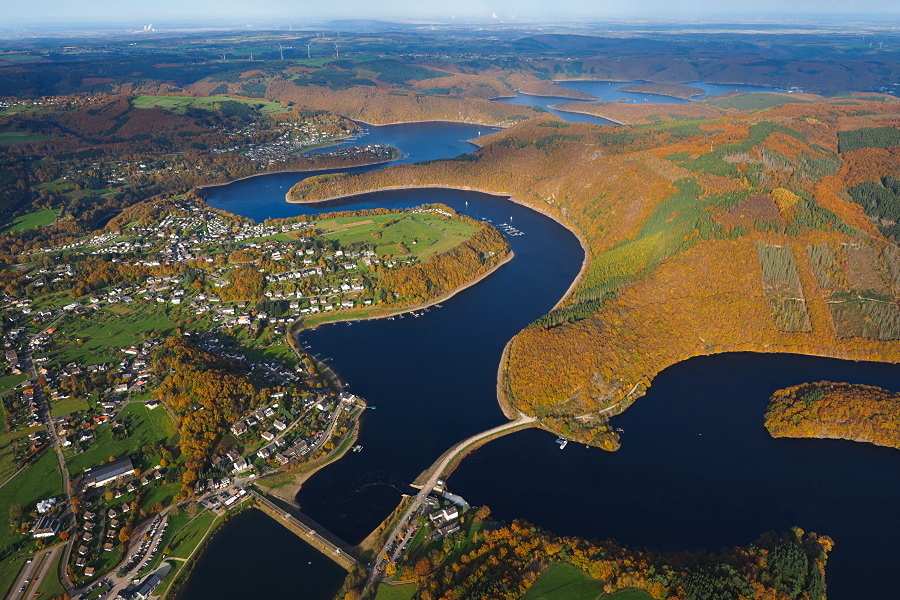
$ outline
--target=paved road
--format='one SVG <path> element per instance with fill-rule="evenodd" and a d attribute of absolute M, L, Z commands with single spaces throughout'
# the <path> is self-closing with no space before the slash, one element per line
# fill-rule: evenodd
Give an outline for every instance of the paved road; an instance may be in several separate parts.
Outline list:
<path fill-rule="evenodd" d="M 362 595 L 380 580 L 383 567 L 386 566 L 383 557 L 389 550 L 392 541 L 398 538 L 420 509 L 426 498 L 452 462 L 469 446 L 486 438 L 535 422 L 536 418 L 522 414 L 514 420 L 472 436 L 455 445 L 448 451 L 427 471 L 430 475 L 398 522 L 387 538 L 385 545 L 377 555 Z M 408 530 L 405 535 L 410 535 Z"/>
<path fill-rule="evenodd" d="M 66 499 L 65 510 L 58 517 L 63 524 L 72 520 L 71 503 L 73 495 L 72 484 L 60 441 L 52 416 L 49 402 L 38 385 L 34 385 L 35 398 L 41 407 L 43 418 L 48 428 L 51 439 L 51 443 L 56 454 L 63 482 Z M 75 535 L 65 544 L 65 555 L 59 566 L 58 577 L 68 592 L 73 586 L 68 577 L 67 565 L 75 542 Z M 31 338 L 27 347 L 27 360 L 33 377 L 37 382 L 38 376 L 31 349 L 31 341 L 51 328 L 56 326 L 67 314 L 63 312 Z"/>
<path fill-rule="evenodd" d="M 128 546 L 128 551 L 124 554 L 123 559 L 119 564 L 102 578 L 110 580 L 113 585 L 111 592 L 106 594 L 106 598 L 114 598 L 119 591 L 129 586 L 136 574 L 145 563 L 154 548 L 161 538 L 165 530 L 164 526 L 167 520 L 167 514 L 163 514 L 160 522 L 148 547 L 146 554 L 136 567 L 120 578 L 116 572 L 130 560 L 137 552 L 146 534 L 156 519 L 149 519 L 140 527 L 134 531 Z M 69 594 L 73 595 L 85 593 L 86 587 Z M 145 577 L 150 573 L 143 573 L 141 577 Z"/>
<path fill-rule="evenodd" d="M 20 571 L 7 595 L 5 600 L 23 600 L 33 598 L 35 593 L 40 587 L 44 579 L 51 570 L 57 555 L 65 545 L 59 544 L 48 550 L 43 550 L 32 557 L 31 562 L 25 564 Z M 55 573 L 49 575 L 55 577 Z M 19 591 L 24 587 L 24 591 Z"/>

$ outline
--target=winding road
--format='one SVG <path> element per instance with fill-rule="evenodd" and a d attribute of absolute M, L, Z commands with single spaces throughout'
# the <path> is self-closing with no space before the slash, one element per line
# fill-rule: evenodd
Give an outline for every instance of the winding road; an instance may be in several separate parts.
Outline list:
<path fill-rule="evenodd" d="M 432 491 L 438 480 L 443 477 L 454 462 L 475 448 L 497 436 L 501 436 L 521 429 L 533 426 L 537 423 L 537 419 L 520 413 L 516 419 L 472 436 L 458 443 L 438 458 L 436 462 L 418 477 L 416 481 L 426 479 L 410 505 L 398 520 L 394 528 L 387 537 L 384 547 L 379 551 L 374 562 L 371 566 L 370 574 L 362 594 L 363 598 L 370 588 L 380 580 L 382 571 L 385 561 L 383 557 L 388 551 L 392 541 L 396 539 L 421 508 L 427 497 Z"/>

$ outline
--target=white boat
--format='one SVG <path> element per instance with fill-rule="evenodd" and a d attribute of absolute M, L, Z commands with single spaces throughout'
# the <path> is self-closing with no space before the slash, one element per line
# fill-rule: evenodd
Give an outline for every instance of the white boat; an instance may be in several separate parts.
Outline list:
<path fill-rule="evenodd" d="M 563 437 L 559 437 L 556 441 L 560 448 L 560 450 L 564 449 L 568 443 L 567 439 Z"/>

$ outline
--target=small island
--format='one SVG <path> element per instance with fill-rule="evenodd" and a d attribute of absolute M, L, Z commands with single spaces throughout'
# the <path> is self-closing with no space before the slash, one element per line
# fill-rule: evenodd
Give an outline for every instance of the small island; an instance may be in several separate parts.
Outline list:
<path fill-rule="evenodd" d="M 858 384 L 823 382 L 808 383 L 779 390 L 772 395 L 765 417 L 765 425 L 772 437 L 819 438 L 845 439 L 900 449 L 900 394 L 878 387 Z"/>
<path fill-rule="evenodd" d="M 628 92 L 653 94 L 672 97 L 687 100 L 706 94 L 706 91 L 700 88 L 683 84 L 675 83 L 640 83 L 619 88 L 619 91 Z"/>

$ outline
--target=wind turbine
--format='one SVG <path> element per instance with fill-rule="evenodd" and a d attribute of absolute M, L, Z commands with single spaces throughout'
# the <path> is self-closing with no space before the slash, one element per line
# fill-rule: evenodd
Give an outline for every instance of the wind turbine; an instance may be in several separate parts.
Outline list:
<path fill-rule="evenodd" d="M 339 58 L 339 54 L 338 45 L 336 42 L 332 42 L 334 43 L 335 53 L 335 57 L 338 58 Z"/>
<path fill-rule="evenodd" d="M 280 56 L 282 61 L 284 60 L 283 49 L 282 45 L 279 43 Z"/>
<path fill-rule="evenodd" d="M 311 43 L 306 45 L 308 52 L 308 59 L 311 59 L 311 55 L 310 51 Z"/>

